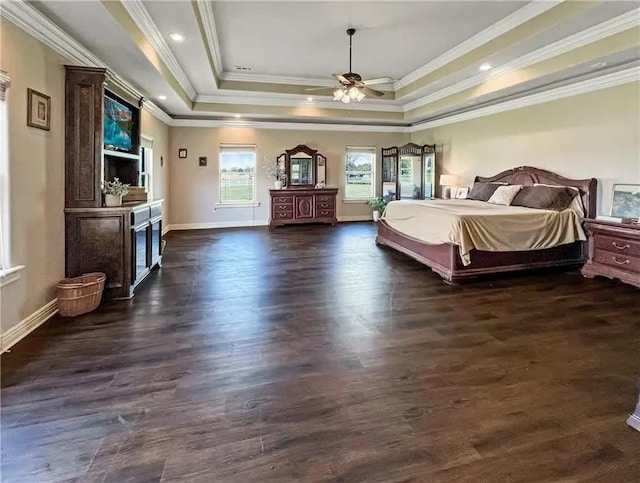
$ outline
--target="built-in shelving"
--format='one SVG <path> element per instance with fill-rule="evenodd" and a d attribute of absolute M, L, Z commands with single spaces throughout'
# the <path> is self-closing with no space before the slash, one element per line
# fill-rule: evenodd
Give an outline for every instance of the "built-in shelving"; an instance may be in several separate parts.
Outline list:
<path fill-rule="evenodd" d="M 126 152 L 104 149 L 103 154 L 108 156 L 119 157 L 129 159 L 133 159 L 138 160 L 141 156 L 138 154 L 126 153 Z"/>

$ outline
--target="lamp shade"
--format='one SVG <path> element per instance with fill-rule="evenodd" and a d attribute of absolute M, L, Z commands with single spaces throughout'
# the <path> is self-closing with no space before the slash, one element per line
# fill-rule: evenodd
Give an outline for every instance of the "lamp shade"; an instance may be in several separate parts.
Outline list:
<path fill-rule="evenodd" d="M 442 186 L 457 186 L 459 181 L 457 176 L 453 175 L 441 175 L 439 184 Z"/>

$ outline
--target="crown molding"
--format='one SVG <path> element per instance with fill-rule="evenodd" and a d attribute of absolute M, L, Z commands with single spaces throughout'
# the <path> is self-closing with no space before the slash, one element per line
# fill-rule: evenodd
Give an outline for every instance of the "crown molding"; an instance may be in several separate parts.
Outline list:
<path fill-rule="evenodd" d="M 274 94 L 270 93 L 260 94 L 246 95 L 241 91 L 236 91 L 238 95 L 200 95 L 196 96 L 195 103 L 210 103 L 271 106 L 292 107 L 311 107 L 346 110 L 370 111 L 393 112 L 400 113 L 404 111 L 402 106 L 372 99 L 358 103 L 352 103 L 346 104 L 332 100 L 319 100 L 307 101 L 306 96 L 293 94 Z M 232 91 L 225 91 L 225 93 Z"/>
<path fill-rule="evenodd" d="M 173 75 L 192 101 L 196 96 L 196 92 L 188 77 L 175 56 L 169 47 L 164 37 L 157 27 L 141 0 L 126 0 L 121 3 L 137 25 Z"/>
<path fill-rule="evenodd" d="M 216 76 L 220 77 L 223 68 L 221 51 L 219 46 L 220 44 L 217 32 L 215 18 L 213 11 L 213 2 L 205 0 L 194 0 L 201 18 L 205 33 L 206 41 L 213 59 L 214 67 Z"/>
<path fill-rule="evenodd" d="M 409 126 L 353 124 L 293 122 L 263 121 L 226 120 L 224 119 L 217 120 L 207 119 L 173 119 L 171 125 L 177 127 L 234 128 L 270 129 L 287 130 L 320 131 L 372 132 L 399 133 L 405 133 L 409 132 Z"/>
<path fill-rule="evenodd" d="M 445 65 L 524 23 L 561 3 L 563 0 L 550 0 L 548 1 L 534 1 L 521 8 L 450 50 L 423 66 L 408 74 L 398 81 L 394 85 L 396 91 L 401 88 L 406 86 Z"/>
<path fill-rule="evenodd" d="M 112 69 L 108 65 L 24 0 L 3 1 L 0 10 L 0 15 L 34 38 L 60 55 L 70 62 L 76 65 L 95 67 L 105 67 L 107 71 L 107 80 L 135 98 L 148 97 Z M 144 107 L 162 122 L 168 123 L 172 118 L 152 102 L 147 100 Z"/>
<path fill-rule="evenodd" d="M 293 85 L 303 85 L 324 87 L 331 88 L 337 86 L 337 81 L 333 81 L 328 78 L 308 77 L 286 76 L 281 76 L 261 74 L 252 74 L 236 72 L 225 72 L 220 73 L 220 79 L 227 81 L 250 82 Z"/>
<path fill-rule="evenodd" d="M 413 124 L 410 128 L 410 132 L 414 132 L 487 116 L 508 111 L 561 99 L 634 82 L 640 82 L 640 66 L 630 68 L 612 73 L 541 92 L 469 111 L 435 120 Z"/>
<path fill-rule="evenodd" d="M 603 39 L 631 28 L 637 27 L 640 16 L 640 7 L 608 20 L 519 57 L 488 72 L 479 74 L 420 98 L 404 105 L 404 112 L 406 112 L 449 96 L 480 84 L 492 79 L 549 59 Z"/>

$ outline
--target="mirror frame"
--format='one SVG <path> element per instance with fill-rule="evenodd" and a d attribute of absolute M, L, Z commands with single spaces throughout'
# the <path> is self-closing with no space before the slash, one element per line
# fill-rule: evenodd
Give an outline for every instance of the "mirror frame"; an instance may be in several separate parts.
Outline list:
<path fill-rule="evenodd" d="M 325 160 L 325 177 L 326 175 L 326 158 L 317 152 L 319 151 L 312 149 L 305 145 L 299 145 L 294 148 L 286 150 L 284 154 L 285 158 L 285 171 L 287 187 L 291 189 L 300 188 L 314 188 L 317 183 L 317 171 L 318 159 L 319 157 Z M 312 163 L 312 183 L 308 184 L 298 184 L 292 185 L 290 181 L 291 167 L 291 158 L 299 153 L 303 153 L 311 157 Z M 282 156 L 281 154 L 278 159 Z"/>
<path fill-rule="evenodd" d="M 395 164 L 396 184 L 395 199 L 399 200 L 401 196 L 400 187 L 400 157 L 404 155 L 415 156 L 420 156 L 420 194 L 419 199 L 424 199 L 425 184 L 424 183 L 425 165 L 429 155 L 434 155 L 434 185 L 433 194 L 435 195 L 437 186 L 435 179 L 437 175 L 437 164 L 436 145 L 425 145 L 421 146 L 414 143 L 409 143 L 401 147 L 397 147 L 381 148 L 382 168 L 384 170 L 384 162 L 385 158 L 391 158 Z M 380 186 L 379 184 L 380 193 L 383 193 L 383 176 L 380 176 Z"/>

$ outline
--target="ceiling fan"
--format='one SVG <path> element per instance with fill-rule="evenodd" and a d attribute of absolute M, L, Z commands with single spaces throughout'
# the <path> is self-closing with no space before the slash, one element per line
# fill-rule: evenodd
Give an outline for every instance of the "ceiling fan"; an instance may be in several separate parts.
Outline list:
<path fill-rule="evenodd" d="M 355 101 L 359 102 L 368 95 L 379 97 L 385 96 L 383 92 L 373 89 L 367 86 L 394 83 L 393 79 L 388 77 L 365 80 L 357 73 L 352 72 L 352 38 L 356 31 L 353 27 L 346 30 L 349 37 L 349 72 L 342 74 L 332 74 L 334 78 L 338 80 L 341 85 L 334 90 L 334 100 L 339 100 L 346 104 Z M 308 90 L 318 90 L 326 88 L 313 88 Z"/>

